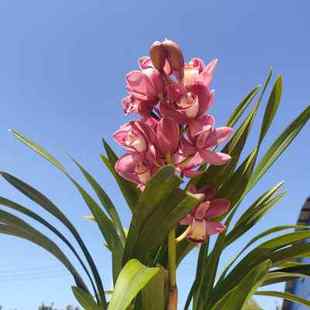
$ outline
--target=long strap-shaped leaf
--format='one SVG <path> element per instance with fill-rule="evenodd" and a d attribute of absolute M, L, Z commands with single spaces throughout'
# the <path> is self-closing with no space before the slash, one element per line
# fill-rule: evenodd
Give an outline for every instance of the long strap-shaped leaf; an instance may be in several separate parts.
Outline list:
<path fill-rule="evenodd" d="M 181 181 L 175 174 L 175 169 L 171 166 L 167 166 L 160 169 L 157 173 L 148 183 L 145 189 L 141 195 L 133 216 L 128 234 L 127 239 L 124 255 L 124 263 L 126 263 L 129 259 L 134 257 L 133 255 L 135 246 L 140 234 L 142 227 L 146 226 L 146 221 L 152 214 L 160 204 L 164 202 L 178 187 Z"/>
<path fill-rule="evenodd" d="M 166 201 L 157 207 L 154 213 L 150 216 L 142 227 L 135 245 L 134 252 L 134 256 L 139 258 L 144 262 L 149 263 L 153 261 L 152 252 L 165 243 L 165 241 L 170 230 L 174 228 L 181 219 L 185 216 L 199 203 L 199 199 L 193 195 L 192 195 L 181 190 L 178 190 L 170 196 Z"/>
<path fill-rule="evenodd" d="M 95 221 L 99 228 L 108 246 L 112 250 L 113 266 L 113 278 L 115 282 L 117 277 L 121 269 L 122 263 L 123 251 L 124 249 L 121 241 L 119 236 L 116 231 L 111 221 L 97 203 L 79 184 L 79 183 L 69 176 L 69 177 L 72 182 L 76 187 L 80 193 L 83 199 L 87 205 L 91 212 L 94 217 Z"/>
<path fill-rule="evenodd" d="M 268 100 L 263 119 L 263 121 L 259 138 L 259 143 L 261 143 L 266 135 L 269 129 L 278 109 L 281 100 L 282 90 L 283 79 L 280 75 L 276 80 L 276 81 L 271 92 L 271 94 Z"/>
<path fill-rule="evenodd" d="M 112 223 L 110 219 L 106 215 L 96 202 L 71 175 L 67 172 L 62 164 L 53 156 L 49 153 L 41 146 L 27 138 L 23 135 L 15 130 L 12 131 L 15 137 L 37 153 L 49 161 L 53 165 L 57 168 L 72 182 L 79 192 L 92 213 L 100 230 L 108 245 L 112 249 L 113 259 L 113 274 L 115 281 L 121 268 L 121 261 L 123 253 L 123 246 L 119 236 Z M 100 295 L 104 294 L 102 283 L 99 274 L 97 270 L 93 270 L 96 281 L 100 291 Z"/>
<path fill-rule="evenodd" d="M 104 146 L 107 156 L 107 157 L 103 155 L 100 156 L 103 162 L 110 171 L 111 173 L 114 177 L 118 185 L 126 200 L 131 211 L 134 212 L 137 203 L 139 198 L 140 193 L 136 186 L 132 183 L 122 178 L 115 170 L 115 164 L 118 158 L 117 156 L 109 145 L 104 139 L 103 141 Z"/>
<path fill-rule="evenodd" d="M 86 310 L 102 310 L 95 302 L 90 294 L 83 290 L 77 287 L 72 287 L 72 290 L 74 295 L 82 307 Z"/>
<path fill-rule="evenodd" d="M 0 205 L 10 208 L 23 214 L 43 225 L 58 236 L 70 249 L 73 253 L 80 263 L 83 269 L 86 273 L 91 283 L 93 289 L 96 295 L 96 288 L 92 278 L 87 268 L 84 263 L 79 254 L 75 249 L 73 245 L 70 242 L 63 234 L 47 221 L 43 218 L 25 207 L 12 201 L 0 196 Z"/>
<path fill-rule="evenodd" d="M 269 291 L 259 291 L 255 293 L 255 295 L 264 296 L 276 297 L 294 302 L 294 303 L 298 303 L 305 306 L 310 307 L 310 301 L 303 298 L 290 293 L 285 292 Z"/>
<path fill-rule="evenodd" d="M 231 259 L 224 269 L 218 281 L 219 283 L 226 277 L 227 273 L 229 270 L 235 263 L 244 253 L 249 247 L 259 240 L 267 237 L 268 236 L 272 235 L 272 234 L 281 232 L 285 230 L 291 230 L 296 228 L 301 229 L 306 229 L 307 227 L 308 226 L 296 225 L 284 225 L 280 226 L 277 226 L 270 229 L 268 229 L 259 234 L 253 238 L 238 252 L 236 256 Z"/>
<path fill-rule="evenodd" d="M 249 300 L 263 281 L 266 274 L 271 266 L 271 260 L 267 260 L 254 267 L 249 273 L 245 274 L 241 281 L 231 290 L 227 292 L 225 296 L 220 299 L 215 305 L 210 308 L 210 310 L 238 310 L 242 309 L 244 304 Z"/>
<path fill-rule="evenodd" d="M 84 242 L 80 236 L 78 232 L 74 226 L 60 209 L 54 204 L 45 196 L 35 189 L 26 184 L 22 182 L 22 187 L 18 190 L 21 190 L 24 194 L 37 203 L 63 223 L 69 230 L 75 238 L 82 250 L 89 264 L 93 274 L 99 291 L 101 302 L 106 306 L 107 304 L 104 293 L 102 282 L 100 276 L 93 259 Z M 62 172 L 67 176 L 68 175 L 63 165 L 43 148 L 26 137 L 17 131 L 16 130 L 12 130 L 13 135 L 21 142 L 23 143 L 38 154 L 50 162 L 54 166 Z"/>
<path fill-rule="evenodd" d="M 236 240 L 254 226 L 268 211 L 272 208 L 284 197 L 285 193 L 280 192 L 276 193 L 281 187 L 282 183 L 280 183 L 259 197 L 243 214 L 239 219 L 232 229 L 228 234 L 225 241 L 225 247 L 226 247 Z"/>
<path fill-rule="evenodd" d="M 120 218 L 116 209 L 113 203 L 110 198 L 103 189 L 102 187 L 96 180 L 80 163 L 75 160 L 74 161 L 81 171 L 97 195 L 102 205 L 108 213 L 110 216 L 114 225 L 117 230 L 123 244 L 125 243 L 126 238 Z"/>
<path fill-rule="evenodd" d="M 231 127 L 233 127 L 238 121 L 244 112 L 251 103 L 257 94 L 260 88 L 260 86 L 256 86 L 255 88 L 251 90 L 237 106 L 229 118 L 226 124 L 226 126 Z"/>
<path fill-rule="evenodd" d="M 38 245 L 43 248 L 49 252 L 60 261 L 73 276 L 77 285 L 81 288 L 87 291 L 87 287 L 84 282 L 82 278 L 69 260 L 61 250 L 55 243 L 40 232 L 24 221 L 17 217 L 5 211 L 0 210 L 0 233 L 16 236 L 30 241 Z"/>
<path fill-rule="evenodd" d="M 157 267 L 147 267 L 142 264 L 136 259 L 131 259 L 133 260 L 128 261 L 120 273 L 116 283 L 108 309 L 109 310 L 122 310 L 126 309 L 137 295 L 161 269 Z"/>
<path fill-rule="evenodd" d="M 247 192 L 251 190 L 272 165 L 287 148 L 294 139 L 309 120 L 310 116 L 310 106 L 308 106 L 282 133 L 275 141 L 268 150 L 260 161 L 255 169 L 253 174 L 251 177 L 248 187 Z"/>
<path fill-rule="evenodd" d="M 225 279 L 217 285 L 213 292 L 216 297 L 222 296 L 228 291 L 235 287 L 245 274 L 254 266 L 258 264 L 267 259 L 269 259 L 273 262 L 281 261 L 281 259 L 285 259 L 308 253 L 310 249 L 310 245 L 304 245 L 297 242 L 306 239 L 310 237 L 310 231 L 298 231 L 274 238 L 270 240 L 264 242 L 253 250 L 242 259 L 241 261 Z M 290 251 L 289 245 L 292 245 L 293 251 L 289 256 L 286 251 Z"/>

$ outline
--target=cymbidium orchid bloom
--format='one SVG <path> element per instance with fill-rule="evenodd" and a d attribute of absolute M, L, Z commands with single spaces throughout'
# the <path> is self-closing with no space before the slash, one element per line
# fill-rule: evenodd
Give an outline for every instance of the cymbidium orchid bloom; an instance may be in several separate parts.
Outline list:
<path fill-rule="evenodd" d="M 132 152 L 137 152 L 141 153 L 149 151 L 149 146 L 155 142 L 155 133 L 153 129 L 151 124 L 146 120 L 140 120 L 138 121 L 132 121 L 124 125 L 118 130 L 114 133 L 113 137 L 117 143 L 124 147 L 127 151 Z M 152 123 L 153 125 L 153 120 Z"/>
<path fill-rule="evenodd" d="M 224 225 L 215 219 L 226 214 L 230 208 L 230 203 L 228 200 L 224 199 L 215 198 L 215 190 L 210 187 L 206 187 L 200 190 L 198 190 L 193 186 L 189 188 L 189 191 L 196 194 L 199 193 L 204 194 L 204 198 L 202 202 L 189 214 L 180 221 L 180 225 L 187 225 L 188 227 L 185 232 L 183 236 L 196 243 L 201 243 L 206 241 L 210 235 L 218 234 L 225 230 L 225 225 Z"/>
<path fill-rule="evenodd" d="M 142 119 L 124 124 L 114 135 L 115 140 L 129 153 L 120 158 L 115 167 L 117 172 L 125 178 L 134 182 L 141 188 L 161 166 L 168 164 L 174 165 L 181 176 L 192 177 L 200 173 L 199 168 L 202 164 L 217 165 L 223 165 L 230 159 L 230 155 L 215 151 L 216 146 L 229 137 L 232 129 L 227 127 L 214 128 L 215 118 L 208 113 L 213 101 L 214 94 L 210 87 L 217 60 L 212 60 L 207 66 L 200 58 L 194 58 L 186 64 L 181 49 L 177 43 L 167 39 L 161 42 L 157 41 L 151 46 L 150 57 L 145 56 L 139 59 L 139 70 L 134 70 L 127 74 L 126 78 L 128 94 L 123 100 L 123 107 L 126 114 L 133 112 L 138 113 Z"/>
<path fill-rule="evenodd" d="M 140 186 L 144 186 L 147 183 L 158 168 L 153 165 L 149 160 L 147 160 L 144 154 L 135 152 L 137 153 L 130 153 L 126 154 L 119 158 L 119 159 L 116 163 L 115 168 L 116 172 L 124 178 L 129 181 L 135 183 Z"/>
<path fill-rule="evenodd" d="M 128 73 L 126 77 L 128 96 L 123 99 L 123 108 L 126 114 L 133 112 L 139 113 L 143 115 L 146 115 L 158 101 L 163 91 L 163 83 L 162 76 L 158 70 L 152 66 L 150 61 L 144 58 L 140 60 L 140 70 L 135 70 Z"/>
<path fill-rule="evenodd" d="M 198 165 L 203 163 L 207 163 L 211 165 L 222 165 L 230 160 L 230 156 L 224 153 L 215 151 L 214 148 L 219 144 L 226 140 L 230 135 L 233 129 L 226 127 L 214 128 L 212 122 L 213 117 L 209 117 L 209 125 L 207 120 L 205 124 L 201 126 L 200 131 L 199 128 L 191 129 L 196 135 L 191 135 L 189 131 L 187 135 L 183 135 L 180 147 L 180 153 L 186 158 L 190 157 L 195 158 L 197 166 Z M 199 156 L 195 156 L 198 152 Z"/>

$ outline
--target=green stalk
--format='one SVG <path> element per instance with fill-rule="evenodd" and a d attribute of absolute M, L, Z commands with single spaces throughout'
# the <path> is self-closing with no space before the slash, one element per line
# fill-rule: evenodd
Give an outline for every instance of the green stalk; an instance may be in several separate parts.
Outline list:
<path fill-rule="evenodd" d="M 173 229 L 169 232 L 168 237 L 168 264 L 169 286 L 169 290 L 168 305 L 167 310 L 177 310 L 177 295 L 176 274 L 176 236 L 175 229 Z"/>

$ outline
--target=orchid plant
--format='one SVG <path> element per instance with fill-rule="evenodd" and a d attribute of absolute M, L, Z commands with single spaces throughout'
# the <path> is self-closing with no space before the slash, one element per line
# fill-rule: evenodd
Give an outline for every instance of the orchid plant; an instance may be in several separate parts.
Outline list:
<path fill-rule="evenodd" d="M 252 299 L 254 295 L 279 297 L 310 306 L 310 302 L 292 294 L 265 289 L 268 285 L 310 275 L 310 264 L 300 263 L 298 259 L 310 256 L 310 244 L 303 241 L 310 237 L 309 227 L 298 225 L 284 225 L 271 228 L 258 234 L 244 245 L 224 267 L 219 263 L 224 251 L 256 225 L 284 196 L 283 184 L 279 183 L 264 192 L 233 222 L 241 202 L 294 139 L 310 118 L 309 106 L 290 124 L 261 156 L 263 142 L 277 113 L 282 93 L 282 76 L 277 77 L 268 98 L 255 147 L 248 153 L 244 154 L 245 146 L 258 111 L 264 101 L 266 91 L 272 79 L 271 70 L 262 87 L 258 86 L 251 90 L 234 110 L 224 126 L 216 128 L 214 116 L 209 113 L 215 97 L 210 85 L 217 63 L 216 59 L 206 64 L 200 58 L 194 58 L 186 63 L 181 49 L 177 43 L 169 40 L 152 44 L 149 57 L 139 58 L 139 69 L 127 74 L 126 79 L 128 94 L 121 103 L 125 114 L 133 114 L 137 118 L 120 127 L 113 136 L 116 142 L 127 152 L 119 158 L 109 145 L 103 140 L 105 152 L 101 159 L 116 181 L 132 214 L 129 230 L 123 226 L 117 209 L 100 184 L 78 161 L 74 161 L 96 195 L 98 201 L 72 177 L 62 164 L 42 147 L 16 130 L 11 130 L 14 136 L 61 171 L 73 184 L 91 212 L 90 218 L 96 223 L 112 257 L 113 289 L 103 287 L 100 271 L 78 231 L 63 211 L 37 189 L 7 172 L 0 172 L 4 179 L 64 225 L 76 242 L 72 243 L 70 239 L 41 215 L 14 201 L 0 197 L 0 233 L 11 235 L 27 240 L 43 248 L 57 258 L 74 278 L 73 294 L 84 309 L 95 310 L 103 309 L 114 310 L 176 310 L 180 305 L 177 292 L 183 289 L 176 276 L 177 268 L 188 253 L 195 249 L 199 250 L 195 278 L 188 293 L 184 309 L 203 310 L 244 310 L 256 306 Z M 45 227 L 70 249 L 73 256 L 67 256 L 59 244 L 37 228 L 37 223 Z M 221 143 L 226 143 L 221 150 L 217 150 Z"/>

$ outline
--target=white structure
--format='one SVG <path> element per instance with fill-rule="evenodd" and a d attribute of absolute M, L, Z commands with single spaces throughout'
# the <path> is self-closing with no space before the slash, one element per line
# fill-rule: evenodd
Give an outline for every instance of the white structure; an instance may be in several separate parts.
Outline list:
<path fill-rule="evenodd" d="M 302 297 L 307 300 L 310 300 L 310 278 L 305 278 L 297 280 L 289 281 L 286 286 L 286 291 Z M 306 201 L 302 209 L 298 220 L 298 224 L 306 225 L 310 225 L 310 196 Z M 286 301 L 283 303 L 283 307 L 282 310 L 309 310 L 309 307 L 308 307 Z M 306 258 L 301 260 L 302 262 L 310 264 L 310 258 Z M 308 241 L 310 244 L 310 239 Z"/>

